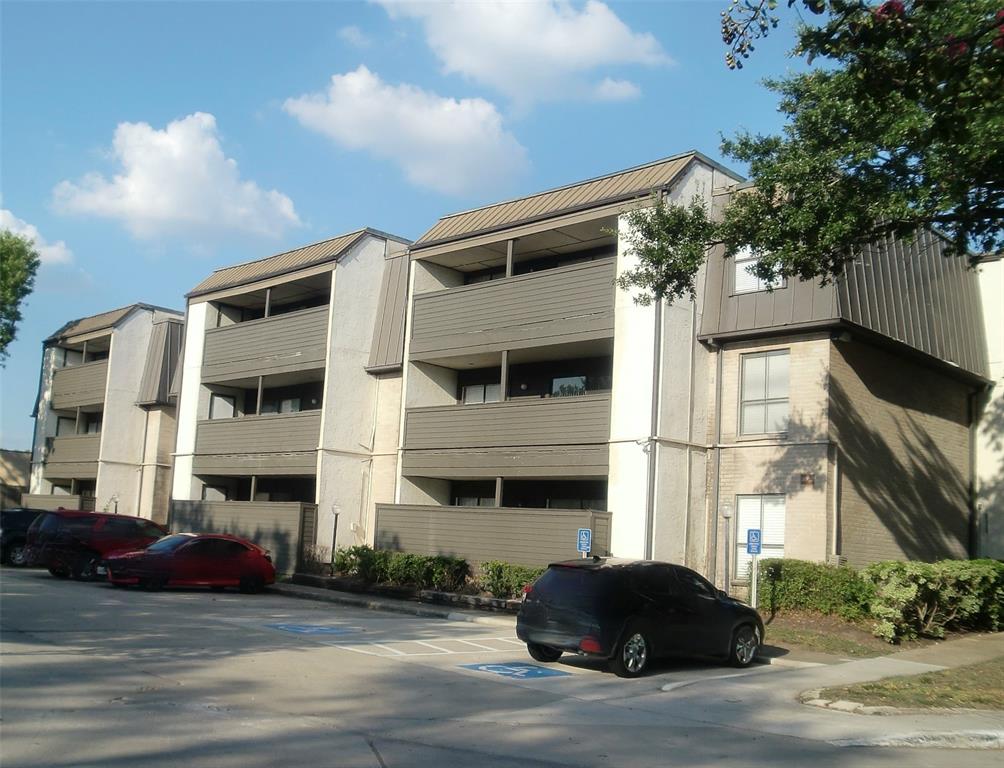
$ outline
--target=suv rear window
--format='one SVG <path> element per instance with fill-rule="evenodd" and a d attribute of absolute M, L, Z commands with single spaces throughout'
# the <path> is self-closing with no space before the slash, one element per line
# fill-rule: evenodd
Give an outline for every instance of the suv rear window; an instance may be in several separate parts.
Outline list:
<path fill-rule="evenodd" d="M 598 601 L 609 595 L 613 588 L 613 574 L 583 568 L 551 567 L 533 584 L 533 591 L 537 597 L 548 602 L 558 602 L 569 607 L 592 607 Z"/>

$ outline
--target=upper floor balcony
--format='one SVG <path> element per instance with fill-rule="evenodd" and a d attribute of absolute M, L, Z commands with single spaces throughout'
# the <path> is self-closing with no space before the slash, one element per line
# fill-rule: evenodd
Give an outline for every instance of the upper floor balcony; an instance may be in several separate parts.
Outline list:
<path fill-rule="evenodd" d="M 72 409 L 79 407 L 104 404 L 106 385 L 108 370 L 108 359 L 98 361 L 86 363 L 55 369 L 52 382 L 52 408 L 58 410 Z"/>
<path fill-rule="evenodd" d="M 456 357 L 612 338 L 614 325 L 615 259 L 606 258 L 483 282 L 417 294 L 414 299 L 410 360 L 445 364 Z"/>
<path fill-rule="evenodd" d="M 323 305 L 288 313 L 214 328 L 206 330 L 202 375 L 203 383 L 223 382 L 321 368 L 325 367 L 329 306 Z"/>
<path fill-rule="evenodd" d="M 101 435 L 97 433 L 54 437 L 47 438 L 43 473 L 46 479 L 85 479 L 96 478 L 97 474 Z"/>
<path fill-rule="evenodd" d="M 225 419 L 212 419 L 199 422 L 196 437 L 194 471 L 199 474 L 228 475 L 264 474 L 269 475 L 313 475 L 316 471 L 316 454 L 320 437 L 321 410 L 317 409 L 290 413 L 280 413 Z"/>

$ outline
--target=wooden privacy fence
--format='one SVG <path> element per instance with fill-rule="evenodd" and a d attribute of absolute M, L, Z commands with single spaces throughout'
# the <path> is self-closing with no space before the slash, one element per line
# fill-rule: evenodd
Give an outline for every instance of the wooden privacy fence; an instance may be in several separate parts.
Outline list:
<path fill-rule="evenodd" d="M 611 512 L 590 510 L 377 504 L 376 509 L 375 548 L 429 555 L 446 555 L 463 557 L 472 563 L 499 560 L 530 566 L 542 566 L 548 563 L 577 557 L 577 532 L 579 528 L 592 528 L 592 554 L 607 556 L 610 550 Z"/>
<path fill-rule="evenodd" d="M 304 548 L 313 546 L 317 523 L 317 505 L 296 502 L 205 501 L 172 501 L 167 527 L 173 532 L 193 532 L 226 533 L 246 538 L 270 551 L 277 571 L 281 573 L 293 573 L 302 561 Z"/>

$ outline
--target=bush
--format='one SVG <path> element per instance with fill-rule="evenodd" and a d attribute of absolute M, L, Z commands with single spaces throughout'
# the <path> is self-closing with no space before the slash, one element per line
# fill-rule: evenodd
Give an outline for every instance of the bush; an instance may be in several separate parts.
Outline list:
<path fill-rule="evenodd" d="M 354 546 L 337 550 L 334 561 L 335 572 L 345 575 L 356 576 L 369 583 L 390 583 L 422 589 L 434 589 L 444 591 L 455 591 L 461 588 L 469 575 L 469 565 L 465 559 L 443 556 L 427 556 L 373 549 L 367 546 Z"/>
<path fill-rule="evenodd" d="M 948 630 L 1000 629 L 1004 620 L 1004 564 L 991 560 L 947 560 L 934 563 L 881 561 L 866 568 L 863 575 L 875 585 L 876 593 L 871 605 L 871 613 L 876 618 L 875 634 L 891 642 L 923 636 L 941 638 Z"/>
<path fill-rule="evenodd" d="M 837 615 L 849 620 L 858 620 L 868 615 L 869 607 L 874 595 L 874 586 L 857 571 L 851 568 L 791 559 L 766 559 L 759 562 L 758 607 L 769 611 L 802 610 Z"/>
<path fill-rule="evenodd" d="M 506 599 L 518 596 L 526 585 L 531 583 L 544 572 L 545 568 L 535 568 L 511 564 L 503 561 L 488 561 L 481 564 L 481 583 L 484 589 L 497 598 Z"/>

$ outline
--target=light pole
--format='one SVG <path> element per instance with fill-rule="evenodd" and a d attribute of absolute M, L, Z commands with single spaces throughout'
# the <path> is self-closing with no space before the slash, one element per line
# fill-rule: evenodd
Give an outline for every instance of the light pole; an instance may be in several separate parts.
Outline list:
<path fill-rule="evenodd" d="M 725 543 L 724 564 L 724 592 L 729 593 L 730 577 L 730 552 L 731 548 L 730 539 L 731 520 L 733 512 L 732 504 L 728 502 L 723 502 L 720 507 L 720 513 L 725 522 L 725 534 L 724 539 Z"/>

